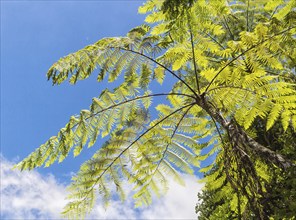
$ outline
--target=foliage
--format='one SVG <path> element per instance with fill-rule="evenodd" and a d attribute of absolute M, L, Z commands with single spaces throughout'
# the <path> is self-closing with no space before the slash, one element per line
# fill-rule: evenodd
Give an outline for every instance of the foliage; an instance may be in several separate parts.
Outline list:
<path fill-rule="evenodd" d="M 124 82 L 113 91 L 105 90 L 96 98 L 94 98 L 89 110 L 82 110 L 80 114 L 71 117 L 68 124 L 30 155 L 17 165 L 21 169 L 32 169 L 43 165 L 49 166 L 56 161 L 62 162 L 72 150 L 74 156 L 78 156 L 86 145 L 91 148 L 96 142 L 98 136 L 110 138 L 92 157 L 81 166 L 70 187 L 69 203 L 62 214 L 71 218 L 82 218 L 91 210 L 99 195 L 107 205 L 112 194 L 111 189 L 116 187 L 116 192 L 124 199 L 122 179 L 127 179 L 134 188 L 136 205 L 151 204 L 153 193 L 160 195 L 167 190 L 167 178 L 170 176 L 181 183 L 180 172 L 193 173 L 194 167 L 198 166 L 200 161 L 217 154 L 215 161 L 210 166 L 200 169 L 206 173 L 216 165 L 217 170 L 203 179 L 212 190 L 221 188 L 227 177 L 228 183 L 220 192 L 220 196 L 231 195 L 230 202 L 234 212 L 241 213 L 245 210 L 251 210 L 260 218 L 265 218 L 261 203 L 271 177 L 267 171 L 273 167 L 280 169 L 287 169 L 295 165 L 295 159 L 289 160 L 264 143 L 255 140 L 254 126 L 256 119 L 266 120 L 266 131 L 272 128 L 278 119 L 284 131 L 296 128 L 296 113 L 295 66 L 296 49 L 295 31 L 296 23 L 295 0 L 285 1 L 253 0 L 241 1 L 202 0 L 171 3 L 163 0 L 150 0 L 138 9 L 140 13 L 147 13 L 146 24 L 134 28 L 124 37 L 105 38 L 59 60 L 49 69 L 47 76 L 56 86 L 67 80 L 73 84 L 90 76 L 98 68 L 98 82 L 107 79 L 110 83 L 122 76 Z M 152 93 L 148 87 L 156 81 L 163 86 L 164 93 Z M 164 96 L 167 100 L 157 106 L 153 100 Z M 158 111 L 157 118 L 150 113 L 154 108 Z M 175 83 L 170 89 L 166 86 L 168 81 Z M 210 149 L 208 154 L 199 153 L 205 149 Z M 186 10 L 181 9 L 186 4 Z"/>
<path fill-rule="evenodd" d="M 270 181 L 266 185 L 266 190 L 260 202 L 266 219 L 291 219 L 295 217 L 296 203 L 296 191 L 295 168 L 291 168 L 284 171 L 270 167 L 267 171 Z M 196 211 L 198 214 L 198 219 L 238 219 L 239 214 L 236 210 L 236 207 L 231 206 L 231 196 L 228 194 L 221 197 L 221 192 L 229 183 L 226 178 L 222 185 L 218 188 L 213 190 L 206 184 L 202 192 L 198 194 L 199 202 L 196 207 Z M 272 129 L 265 131 L 265 122 L 257 119 L 255 124 L 256 134 L 256 140 L 264 144 L 268 145 L 274 150 L 281 153 L 291 160 L 295 160 L 296 156 L 296 144 L 294 140 L 295 133 L 289 127 L 285 133 L 278 122 Z M 256 214 L 253 210 L 245 209 L 241 215 L 246 219 L 257 219 Z M 217 171 L 217 167 L 214 167 L 207 175 L 211 175 Z M 220 179 L 223 174 L 223 170 L 219 175 Z"/>

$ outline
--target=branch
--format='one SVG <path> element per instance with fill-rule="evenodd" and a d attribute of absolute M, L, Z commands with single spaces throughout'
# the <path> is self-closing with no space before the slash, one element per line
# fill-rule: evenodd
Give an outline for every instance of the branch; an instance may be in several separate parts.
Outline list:
<path fill-rule="evenodd" d="M 171 138 L 172 140 L 181 122 L 187 114 L 189 110 L 194 106 L 192 104 L 185 112 L 182 116 L 181 118 L 175 127 L 173 132 L 171 136 Z M 170 144 L 167 144 L 165 149 L 160 160 L 157 165 L 157 166 L 154 171 L 152 175 L 151 176 L 150 182 L 148 184 L 152 181 L 154 175 L 158 169 L 161 163 L 164 159 L 164 157 L 167 151 Z"/>
<path fill-rule="evenodd" d="M 248 145 L 252 147 L 251 148 L 263 158 L 265 158 L 269 160 L 271 162 L 280 166 L 281 168 L 286 169 L 292 166 L 294 166 L 296 165 L 286 159 L 280 154 L 279 154 L 264 146 L 260 144 L 250 137 L 243 131 L 243 135 L 245 135 L 245 137 L 243 139 L 241 136 L 242 141 L 245 139 Z"/>
<path fill-rule="evenodd" d="M 296 166 L 292 162 L 283 157 L 282 155 L 275 152 L 267 147 L 264 146 L 259 143 L 252 138 L 243 130 L 236 123 L 232 124 L 228 124 L 230 125 L 225 128 L 229 131 L 231 138 L 232 136 L 232 142 L 235 138 L 238 144 L 239 143 L 248 147 L 252 150 L 256 152 L 258 156 L 262 158 L 263 160 L 267 160 L 272 163 L 277 165 L 278 166 L 283 169 L 286 169 L 292 166 Z"/>
<path fill-rule="evenodd" d="M 195 52 L 193 40 L 193 36 L 190 26 L 189 28 L 190 36 L 191 46 L 192 48 L 193 62 L 195 75 L 197 88 L 198 89 L 198 93 L 200 94 L 200 90 L 198 78 L 196 63 L 195 58 Z"/>
<path fill-rule="evenodd" d="M 187 94 L 179 93 L 159 93 L 155 94 L 146 95 L 138 97 L 137 97 L 127 100 L 124 101 L 110 106 L 95 113 L 87 117 L 86 119 L 88 119 L 107 110 L 114 108 L 127 103 L 133 101 L 145 98 L 155 97 L 160 96 L 177 95 L 189 97 L 195 99 L 195 97 Z"/>
<path fill-rule="evenodd" d="M 217 131 L 222 144 L 224 147 L 225 149 L 226 147 L 226 146 L 221 133 L 215 119 L 210 115 L 211 118 L 215 125 Z"/>
<path fill-rule="evenodd" d="M 249 0 L 248 1 L 247 5 L 246 18 L 246 28 L 248 32 L 249 30 Z"/>
<path fill-rule="evenodd" d="M 294 163 L 284 158 L 283 156 L 260 144 L 249 136 L 244 130 L 240 128 L 238 124 L 236 124 L 233 120 L 232 122 L 228 121 L 224 118 L 220 112 L 211 106 L 210 106 L 209 102 L 203 99 L 204 100 L 197 100 L 197 104 L 202 108 L 222 126 L 229 134 L 231 138 L 230 142 L 241 144 L 248 147 L 252 150 L 256 152 L 262 159 L 266 159 L 280 167 L 284 169 L 288 168 L 295 165 Z"/>
<path fill-rule="evenodd" d="M 191 103 L 176 110 L 163 118 L 148 129 L 139 136 L 132 142 L 118 155 L 114 158 L 114 159 L 104 170 L 97 178 L 93 184 L 93 186 L 86 192 L 86 196 L 80 201 L 80 203 L 84 202 L 88 197 L 87 195 L 93 190 L 96 185 L 107 171 L 108 171 L 115 162 L 129 149 L 138 141 L 144 136 L 148 133 L 154 128 L 167 119 L 173 115 L 187 107 L 192 106 L 196 103 L 194 102 L 195 103 Z"/>
<path fill-rule="evenodd" d="M 200 32 L 206 34 L 210 39 L 211 37 L 212 42 L 213 41 L 219 46 L 223 49 L 225 50 L 226 48 L 220 43 L 212 36 L 209 34 L 205 32 Z"/>
<path fill-rule="evenodd" d="M 87 117 L 86 117 L 83 119 L 87 121 L 91 118 L 101 113 L 124 104 L 137 100 L 147 98 L 161 96 L 167 96 L 171 95 L 184 96 L 189 97 L 195 100 L 195 97 L 187 94 L 180 93 L 176 93 L 172 92 L 173 93 L 161 93 L 146 95 L 126 100 L 123 101 L 118 103 L 114 103 L 114 105 L 112 105 L 101 110 L 95 113 L 93 113 Z M 59 144 L 59 142 L 62 141 L 62 136 L 63 136 L 65 135 L 68 129 L 75 129 L 79 124 L 79 122 L 75 122 L 71 127 L 67 127 L 67 129 L 62 129 L 58 132 L 61 137 L 57 140 Z M 19 168 L 20 166 L 20 165 L 25 163 L 29 161 L 34 153 L 32 153 L 26 158 L 17 165 Z M 48 147 L 51 147 L 50 146 L 50 140 L 45 143 L 48 143 L 49 143 L 49 146 L 48 145 L 47 146 L 47 148 L 44 149 L 44 152 L 47 152 Z M 47 157 L 45 154 L 41 156 L 46 158 L 44 160 L 44 161 L 51 155 L 47 155 Z M 39 165 L 34 165 L 34 167 L 38 167 L 42 165 L 43 163 Z M 40 147 L 36 149 L 35 152 L 39 151 L 41 147 Z M 70 148 L 74 146 L 75 145 L 71 145 Z M 59 150 L 57 149 L 55 149 L 55 152 Z"/>
<path fill-rule="evenodd" d="M 280 6 L 277 6 L 272 13 L 269 19 L 269 21 L 271 21 L 274 15 L 279 7 Z"/>
<path fill-rule="evenodd" d="M 128 49 L 120 47 L 119 48 L 119 49 L 130 52 L 137 54 L 144 57 L 149 60 L 160 66 L 170 73 L 172 75 L 182 82 L 197 98 L 199 96 L 189 84 L 187 83 L 180 77 L 171 70 L 169 69 L 165 66 L 154 59 L 144 54 L 137 51 L 131 50 L 133 49 Z"/>
<path fill-rule="evenodd" d="M 274 35 L 269 38 L 258 43 L 247 49 L 235 57 L 220 69 L 218 72 L 213 78 L 206 88 L 205 92 L 207 92 L 212 83 L 213 83 L 218 76 L 224 69 L 235 61 L 242 56 L 251 50 L 255 48 L 261 44 L 262 44 L 267 41 L 272 39 L 273 38 L 286 32 L 296 27 L 294 26 L 291 27 L 286 29 L 285 30 L 278 33 Z"/>
<path fill-rule="evenodd" d="M 196 62 L 195 57 L 195 53 L 194 42 L 193 37 L 192 30 L 190 22 L 190 17 L 188 13 L 187 18 L 187 22 L 189 30 L 190 36 L 191 48 L 192 50 L 193 62 L 195 77 L 197 89 L 198 89 L 198 93 L 200 94 L 200 89 L 198 77 L 197 70 Z"/>
<path fill-rule="evenodd" d="M 234 40 L 234 36 L 227 22 L 227 20 L 226 20 L 224 15 L 223 14 L 224 23 L 226 28 L 229 32 L 230 33 L 230 37 Z"/>
<path fill-rule="evenodd" d="M 255 93 L 257 92 L 248 89 L 234 86 L 219 86 L 208 90 L 208 92 L 209 92 L 220 89 L 230 89 L 228 88 L 233 89 L 238 89 L 250 92 L 251 93 Z"/>
<path fill-rule="evenodd" d="M 195 97 L 187 94 L 179 93 L 158 93 L 156 94 L 145 95 L 143 96 L 137 97 L 123 101 L 124 102 L 117 103 L 101 110 L 95 113 L 93 113 L 89 116 L 84 119 L 87 120 L 99 114 L 108 110 L 133 101 L 146 98 L 162 96 L 176 95 L 189 97 L 195 99 Z M 79 123 L 75 123 L 70 129 L 71 129 L 75 128 L 78 124 Z M 65 131 L 61 133 L 64 134 L 65 132 Z"/>

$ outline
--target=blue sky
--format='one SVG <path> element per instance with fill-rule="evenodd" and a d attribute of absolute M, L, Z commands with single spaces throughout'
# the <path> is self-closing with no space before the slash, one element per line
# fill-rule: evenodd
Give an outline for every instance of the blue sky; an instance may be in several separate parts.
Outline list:
<path fill-rule="evenodd" d="M 86 150 L 77 158 L 70 157 L 61 164 L 55 164 L 49 168 L 42 169 L 29 173 L 21 173 L 8 169 L 12 164 L 26 156 L 50 137 L 57 134 L 58 130 L 66 124 L 70 116 L 78 113 L 82 109 L 87 109 L 93 97 L 97 96 L 101 90 L 111 85 L 96 82 L 95 75 L 86 80 L 78 82 L 75 86 L 65 83 L 59 86 L 53 86 L 46 79 L 45 75 L 49 67 L 61 57 L 78 50 L 104 37 L 117 36 L 124 36 L 131 28 L 143 23 L 144 16 L 137 14 L 137 7 L 143 3 L 139 1 L 12 1 L 1 1 L 1 156 L 2 165 L 1 169 L 1 207 L 1 217 L 9 219 L 14 211 L 13 205 L 9 208 L 3 200 L 16 198 L 19 205 L 28 195 L 22 197 L 15 189 L 30 191 L 30 183 L 34 180 L 43 183 L 52 190 L 56 198 L 39 198 L 44 202 L 49 203 L 53 200 L 59 200 L 62 207 L 65 186 L 69 181 L 72 172 L 76 172 L 82 162 L 91 157 L 96 148 Z M 56 217 L 56 211 L 44 210 L 40 207 L 24 207 L 20 205 L 14 207 L 20 211 L 18 214 L 20 218 L 46 218 Z M 196 192 L 190 199 L 193 210 Z M 166 213 L 162 216 L 169 218 L 173 211 L 174 207 L 172 204 L 171 213 Z M 196 179 L 186 176 L 192 186 Z M 118 205 L 118 209 L 112 213 L 122 213 L 118 210 L 127 207 Z M 126 216 L 136 215 L 131 206 L 127 205 L 132 212 Z M 149 209 L 145 209 L 143 213 L 153 211 L 153 206 Z M 38 195 L 44 190 L 41 185 Z M 2 192 L 5 188 L 6 195 Z M 97 207 L 102 213 L 101 207 Z M 14 182 L 5 181 L 9 179 Z M 169 205 L 166 197 L 165 201 Z M 57 210 L 56 206 L 52 210 Z"/>
<path fill-rule="evenodd" d="M 58 130 L 66 124 L 70 116 L 79 113 L 81 109 L 88 108 L 93 97 L 99 95 L 102 89 L 110 86 L 103 83 L 97 83 L 94 76 L 73 86 L 66 83 L 59 86 L 54 86 L 46 80 L 45 74 L 50 66 L 61 57 L 78 50 L 104 37 L 117 36 L 123 36 L 131 28 L 142 23 L 144 17 L 137 13 L 137 8 L 141 3 L 137 1 L 70 1 L 3 1 L 1 5 L 1 121 L 1 151 L 6 158 L 11 159 L 18 156 L 22 159 L 50 137 L 56 134 Z M 43 172 L 54 170 L 59 173 L 77 170 L 79 164 L 93 153 L 91 150 L 79 156 L 73 168 L 73 159 L 65 161 L 62 166 L 54 166 Z"/>

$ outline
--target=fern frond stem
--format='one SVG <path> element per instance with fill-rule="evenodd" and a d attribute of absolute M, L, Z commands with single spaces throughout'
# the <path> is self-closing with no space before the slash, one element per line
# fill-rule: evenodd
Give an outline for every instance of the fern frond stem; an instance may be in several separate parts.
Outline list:
<path fill-rule="evenodd" d="M 210 59 L 207 59 L 208 61 L 220 64 L 221 62 L 222 61 Z"/>
<path fill-rule="evenodd" d="M 220 89 L 225 89 L 229 88 L 234 89 L 238 89 L 250 92 L 251 93 L 255 93 L 256 95 L 256 92 L 248 89 L 234 86 L 217 86 L 219 87 L 215 87 L 213 88 L 208 90 L 208 92 L 209 92 Z"/>
<path fill-rule="evenodd" d="M 271 75 L 276 76 L 287 79 L 291 80 L 294 78 L 290 76 L 291 77 L 282 75 L 269 71 L 270 70 L 265 70 L 265 72 L 270 74 Z"/>
<path fill-rule="evenodd" d="M 276 12 L 279 6 L 277 6 L 272 13 L 269 19 L 270 22 Z"/>
<path fill-rule="evenodd" d="M 224 162 L 224 166 L 227 180 L 228 180 L 233 190 L 238 193 L 239 191 L 238 183 L 233 179 L 229 172 L 229 170 L 231 166 L 230 161 L 231 163 L 231 158 L 229 156 L 228 152 L 226 151 L 227 149 L 226 147 L 223 151 L 225 159 Z"/>
<path fill-rule="evenodd" d="M 113 108 L 133 101 L 146 98 L 162 96 L 174 95 L 183 96 L 189 97 L 195 99 L 195 97 L 187 94 L 181 93 L 156 93 L 158 94 L 153 94 L 141 96 L 126 100 L 122 102 L 118 103 L 115 104 L 101 110 L 87 117 L 86 116 L 86 120 L 103 112 Z"/>
<path fill-rule="evenodd" d="M 224 15 L 223 16 L 224 22 L 223 22 L 227 30 L 229 31 L 230 36 L 234 41 L 234 36 L 230 28 Z"/>
<path fill-rule="evenodd" d="M 195 92 L 193 88 L 180 77 L 171 70 L 165 66 L 154 59 L 144 54 L 137 51 L 131 50 L 133 49 L 128 49 L 120 47 L 120 49 L 126 51 L 134 53 L 144 57 L 149 60 L 153 62 L 159 66 L 161 66 L 163 68 L 176 78 L 184 84 L 196 97 L 199 97 L 199 95 Z"/>
<path fill-rule="evenodd" d="M 235 191 L 236 191 L 237 195 L 239 195 L 239 193 L 238 184 L 235 184 L 231 177 L 230 176 L 228 170 L 228 166 L 225 166 L 226 176 L 228 180 L 230 183 L 230 184 Z M 226 146 L 221 133 L 216 121 L 212 116 L 211 114 L 210 116 L 211 118 L 214 123 L 215 126 L 219 136 L 221 140 L 221 142 L 224 148 L 224 153 L 226 150 Z M 238 219 L 241 219 L 240 214 L 241 216 L 240 205 L 238 211 L 239 211 L 238 215 Z"/>
<path fill-rule="evenodd" d="M 249 0 L 248 0 L 247 5 L 246 18 L 246 30 L 249 31 Z"/>
<path fill-rule="evenodd" d="M 263 196 L 262 186 L 259 179 L 255 168 L 253 163 L 250 158 L 244 150 L 240 148 L 238 144 L 237 143 L 236 148 L 241 153 L 237 155 L 241 158 L 238 158 L 235 154 L 234 157 L 235 161 L 237 165 L 237 170 L 238 174 L 237 179 L 238 177 L 237 182 L 240 188 L 240 189 L 247 198 L 250 204 L 250 208 L 256 213 L 260 216 L 262 215 L 262 210 L 253 205 L 254 202 L 257 202 L 256 198 L 256 194 L 258 193 Z M 252 183 L 250 183 L 246 180 L 250 180 L 251 177 Z M 249 187 L 249 192 L 245 189 Z M 242 146 L 245 143 L 241 143 Z M 244 170 L 246 172 L 241 172 Z M 266 218 L 262 218 L 260 219 L 264 219 Z"/>
<path fill-rule="evenodd" d="M 194 102 L 182 107 L 167 115 L 153 125 L 140 135 L 132 142 L 120 153 L 116 156 L 113 160 L 104 170 L 97 178 L 92 187 L 86 192 L 86 196 L 82 199 L 80 203 L 81 203 L 87 199 L 88 198 L 87 195 L 93 190 L 96 185 L 101 179 L 104 175 L 112 166 L 123 154 L 127 151 L 144 136 L 161 123 L 178 112 L 190 106 L 192 106 L 197 103 Z"/>
<path fill-rule="evenodd" d="M 218 126 L 215 119 L 210 115 L 211 118 L 214 123 L 215 126 L 217 131 L 222 144 L 224 148 L 226 147 L 225 143 L 223 139 L 222 135 Z"/>
<path fill-rule="evenodd" d="M 246 187 L 242 186 L 240 181 L 231 176 L 229 172 L 230 168 L 232 168 L 231 164 L 231 159 L 227 151 L 226 150 L 228 149 L 224 149 L 223 153 L 224 153 L 225 160 L 224 161 L 224 166 L 227 180 L 228 180 L 232 188 L 238 196 L 241 190 L 246 197 L 250 205 L 251 204 L 252 204 L 251 199 L 249 196 L 248 191 L 247 193 Z M 232 172 L 236 172 L 234 171 L 236 170 L 232 169 Z M 253 211 L 252 205 L 249 206 L 251 206 L 251 207 Z M 232 142 L 231 145 L 233 146 Z M 231 153 L 230 155 L 232 155 Z M 244 183 L 243 185 L 245 185 Z M 239 214 L 241 214 L 240 212 Z M 238 216 L 239 218 L 239 215 Z"/>
<path fill-rule="evenodd" d="M 240 195 L 239 191 L 235 192 L 237 193 L 237 197 L 238 199 L 237 203 L 238 215 L 238 220 L 239 220 L 243 219 L 241 217 L 241 204 L 240 206 L 241 202 L 240 199 Z"/>
<path fill-rule="evenodd" d="M 123 102 L 117 103 L 101 110 L 95 113 L 93 113 L 89 116 L 84 119 L 87 120 L 99 114 L 111 109 L 127 103 L 141 99 L 153 97 L 164 96 L 174 95 L 181 96 L 185 96 L 191 98 L 195 100 L 196 98 L 193 96 L 187 94 L 181 93 L 177 93 L 171 92 L 173 93 L 161 93 L 145 95 L 143 96 L 137 97 L 130 99 L 125 99 Z M 77 122 L 68 129 L 72 129 L 78 126 L 79 122 Z M 61 135 L 63 135 L 67 132 L 65 131 L 61 131 Z"/>
<path fill-rule="evenodd" d="M 117 103 L 101 110 L 97 112 L 92 114 L 84 119 L 87 120 L 101 113 L 124 104 L 141 99 L 153 97 L 164 96 L 175 95 L 180 96 L 184 96 L 189 97 L 193 99 L 195 99 L 195 97 L 187 94 L 181 93 L 159 93 L 155 94 L 151 94 L 137 97 L 130 99 L 125 99 L 123 102 Z M 76 123 L 69 129 L 72 129 L 78 125 L 80 123 Z"/>
<path fill-rule="evenodd" d="M 170 39 L 172 42 L 173 44 L 174 42 L 174 41 L 170 33 L 168 33 L 168 35 Z"/>
<path fill-rule="evenodd" d="M 219 46 L 223 49 L 225 50 L 226 48 L 212 36 L 209 34 L 205 32 L 200 32 L 206 34 L 207 36 Z"/>
<path fill-rule="evenodd" d="M 207 86 L 205 92 L 207 92 L 209 88 L 222 71 L 231 64 L 239 58 L 251 50 L 271 39 L 279 35 L 283 34 L 288 31 L 296 27 L 296 26 L 292 26 L 288 28 L 278 33 L 277 33 L 270 37 L 258 43 L 247 49 L 238 55 L 236 56 L 230 61 L 220 69 Z"/>
<path fill-rule="evenodd" d="M 198 92 L 200 95 L 200 90 L 198 76 L 196 63 L 195 58 L 195 51 L 194 47 L 193 36 L 192 32 L 191 27 L 189 27 L 190 37 L 192 52 L 193 60 L 194 70 L 196 82 L 197 90 L 198 88 Z"/>
<path fill-rule="evenodd" d="M 149 186 L 149 184 L 152 180 L 160 165 L 164 159 L 165 155 L 168 150 L 168 148 L 170 144 L 167 144 L 165 149 L 162 154 L 162 156 L 158 163 L 157 162 L 157 166 L 154 171 L 148 184 Z M 170 138 L 172 139 L 173 138 L 175 134 L 178 129 L 179 126 L 184 118 L 187 114 L 189 110 L 194 106 L 192 104 L 184 113 L 181 117 L 177 124 L 176 125 Z"/>

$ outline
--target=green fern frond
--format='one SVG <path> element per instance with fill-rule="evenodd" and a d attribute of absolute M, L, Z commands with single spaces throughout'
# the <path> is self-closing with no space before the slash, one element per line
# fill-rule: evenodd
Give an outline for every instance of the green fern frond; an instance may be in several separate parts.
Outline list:
<path fill-rule="evenodd" d="M 226 198 L 228 206 L 221 206 L 213 211 L 213 217 L 221 217 L 221 211 L 227 210 L 239 215 L 252 206 L 261 209 L 259 202 L 266 191 L 266 187 L 271 179 L 270 167 L 290 164 L 282 156 L 256 141 L 256 123 L 260 119 L 267 130 L 272 130 L 278 120 L 282 123 L 283 131 L 296 126 L 295 59 L 296 52 L 295 0 L 285 1 L 244 1 L 228 3 L 224 1 L 184 1 L 150 0 L 138 9 L 140 13 L 147 13 L 146 24 L 134 28 L 124 37 L 105 38 L 59 60 L 48 70 L 47 77 L 56 85 L 68 80 L 72 85 L 87 78 L 97 70 L 97 80 L 112 82 L 120 78 L 124 82 L 112 91 L 106 89 L 97 97 L 93 99 L 89 110 L 83 110 L 77 115 L 71 117 L 69 121 L 62 129 L 16 166 L 23 170 L 43 166 L 49 166 L 57 161 L 61 162 L 72 152 L 77 157 L 86 146 L 91 147 L 97 142 L 98 137 L 104 137 L 108 139 L 97 151 L 90 160 L 86 161 L 73 179 L 70 188 L 69 203 L 65 208 L 63 214 L 69 218 L 84 218 L 91 210 L 98 197 L 107 206 L 115 191 L 123 201 L 126 197 L 124 187 L 125 180 L 133 187 L 136 206 L 149 205 L 155 196 L 161 196 L 168 188 L 168 179 L 172 178 L 181 184 L 185 183 L 179 173 L 194 174 L 194 168 L 199 166 L 200 160 L 208 164 L 199 170 L 204 173 L 205 186 L 210 192 L 215 192 L 214 201 L 219 202 Z M 154 93 L 148 89 L 155 89 L 154 79 L 170 92 L 164 93 Z M 167 98 L 159 102 L 152 102 L 155 97 Z M 267 158 L 272 165 L 262 162 Z M 186 10 L 175 5 L 184 5 Z"/>

